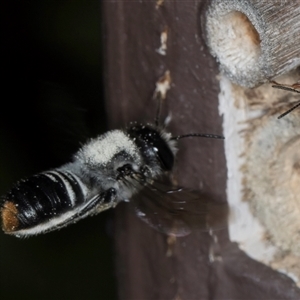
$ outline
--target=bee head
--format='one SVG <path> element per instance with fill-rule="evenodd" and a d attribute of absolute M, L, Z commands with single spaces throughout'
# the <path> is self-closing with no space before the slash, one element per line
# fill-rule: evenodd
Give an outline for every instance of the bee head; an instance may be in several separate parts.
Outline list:
<path fill-rule="evenodd" d="M 176 152 L 175 141 L 171 141 L 171 135 L 157 128 L 152 125 L 148 124 L 149 125 L 133 125 L 127 131 L 131 139 L 132 138 L 139 149 L 146 163 L 150 165 L 153 164 L 157 165 L 158 160 L 160 166 L 163 171 L 168 171 L 172 170 L 174 163 L 174 159 Z"/>

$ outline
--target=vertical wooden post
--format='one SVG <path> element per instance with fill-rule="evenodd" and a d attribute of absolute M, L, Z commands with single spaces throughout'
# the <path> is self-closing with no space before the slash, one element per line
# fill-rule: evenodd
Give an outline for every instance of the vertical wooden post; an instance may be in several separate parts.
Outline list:
<path fill-rule="evenodd" d="M 194 132 L 222 133 L 222 121 L 218 111 L 218 98 L 217 65 L 206 49 L 201 30 L 201 16 L 205 10 L 206 1 L 107 1 L 103 1 L 105 62 L 105 83 L 110 126 L 116 128 L 124 125 L 130 121 L 153 121 L 155 113 L 155 104 L 152 99 L 156 81 L 168 70 L 173 80 L 164 105 L 172 116 L 172 121 L 169 128 L 175 134 Z M 119 284 L 119 294 L 121 299 L 273 299 L 299 299 L 300 294 L 288 278 L 252 260 L 244 254 L 233 244 L 228 241 L 227 230 L 222 230 L 216 233 L 196 232 L 186 237 L 173 240 L 149 228 L 130 212 L 125 203 L 116 209 L 116 266 Z M 200 139 L 183 141 L 178 155 L 177 174 L 180 184 L 190 188 L 199 189 L 215 198 L 226 200 L 226 165 L 223 145 L 221 141 Z"/>

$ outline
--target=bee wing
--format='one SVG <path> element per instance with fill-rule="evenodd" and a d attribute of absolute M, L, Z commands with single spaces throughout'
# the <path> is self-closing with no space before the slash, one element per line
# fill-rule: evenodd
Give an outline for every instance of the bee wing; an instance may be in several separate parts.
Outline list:
<path fill-rule="evenodd" d="M 218 202 L 211 197 L 200 192 L 181 188 L 172 188 L 172 186 L 156 181 L 145 186 L 143 190 L 139 194 L 134 197 L 132 202 L 134 206 L 137 216 L 151 227 L 159 231 L 169 235 L 174 235 L 178 237 L 187 235 L 196 230 L 201 230 L 220 229 L 227 226 L 228 210 L 229 212 L 227 203 L 222 203 Z"/>

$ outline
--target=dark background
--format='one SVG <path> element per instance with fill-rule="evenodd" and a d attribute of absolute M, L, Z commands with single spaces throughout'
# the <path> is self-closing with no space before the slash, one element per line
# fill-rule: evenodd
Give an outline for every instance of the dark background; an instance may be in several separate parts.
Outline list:
<path fill-rule="evenodd" d="M 67 162 L 83 141 L 106 130 L 105 110 L 103 97 L 101 49 L 102 32 L 100 1 L 69 1 L 65 0 L 55 1 L 47 0 L 23 1 L 6 1 L 2 5 L 3 21 L 3 48 L 2 61 L 4 81 L 2 85 L 2 106 L 0 112 L 0 195 L 5 194 L 15 181 L 47 169 L 56 167 Z M 105 212 L 93 218 L 89 218 L 60 231 L 25 239 L 19 239 L 0 233 L 0 299 L 116 299 L 114 260 L 114 253 L 112 243 L 112 233 L 113 229 L 112 212 Z"/>

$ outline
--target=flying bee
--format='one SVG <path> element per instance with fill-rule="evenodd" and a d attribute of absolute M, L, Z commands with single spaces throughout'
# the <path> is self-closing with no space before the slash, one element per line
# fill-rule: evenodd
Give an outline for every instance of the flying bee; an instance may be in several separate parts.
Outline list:
<path fill-rule="evenodd" d="M 298 93 L 300 93 L 300 81 L 291 85 L 283 84 L 278 83 L 274 81 L 271 81 L 271 83 L 273 83 L 272 87 L 276 88 L 293 92 Z M 295 105 L 291 108 L 279 116 L 278 119 L 279 119 L 285 116 L 291 112 L 295 109 L 300 106 L 300 101 L 298 101 L 296 105 Z"/>
<path fill-rule="evenodd" d="M 183 138 L 192 137 L 199 137 L 223 139 L 220 135 L 192 133 L 184 135 L 174 136 L 165 130 L 164 126 L 159 124 L 160 102 L 154 124 L 144 124 L 132 123 L 125 129 L 109 131 L 87 142 L 73 157 L 72 161 L 55 169 L 43 172 L 18 182 L 11 189 L 1 200 L 1 211 L 2 227 L 5 233 L 21 237 L 35 235 L 56 230 L 78 221 L 88 216 L 97 214 L 114 206 L 123 201 L 133 203 L 138 217 L 154 228 L 164 233 L 182 236 L 190 232 L 188 223 L 203 220 L 203 227 L 207 225 L 207 218 L 216 213 L 227 211 L 226 205 L 210 205 L 208 198 L 199 195 L 195 191 L 185 190 L 171 185 L 168 179 L 174 167 L 178 141 Z M 188 203 L 192 204 L 193 208 L 188 210 Z M 193 212 L 194 218 L 189 214 Z"/>

